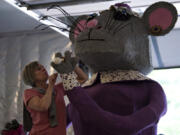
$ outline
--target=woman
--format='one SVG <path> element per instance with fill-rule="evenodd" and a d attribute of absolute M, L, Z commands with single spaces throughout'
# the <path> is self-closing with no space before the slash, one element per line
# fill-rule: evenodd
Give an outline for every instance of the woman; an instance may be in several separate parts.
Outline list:
<path fill-rule="evenodd" d="M 45 68 L 40 64 L 36 61 L 34 61 L 25 66 L 23 73 L 23 79 L 25 83 L 26 84 L 31 86 L 33 88 L 25 90 L 24 95 L 24 102 L 27 109 L 30 113 L 32 120 L 32 128 L 30 132 L 30 135 L 66 135 L 66 109 L 64 99 L 64 92 L 63 85 L 60 83 L 56 85 L 55 86 L 57 76 L 57 72 L 49 76 Z M 76 67 L 74 71 L 77 73 L 78 77 L 83 83 L 86 79 L 87 81 L 87 76 L 80 68 Z M 46 83 L 48 79 L 49 83 Z"/>

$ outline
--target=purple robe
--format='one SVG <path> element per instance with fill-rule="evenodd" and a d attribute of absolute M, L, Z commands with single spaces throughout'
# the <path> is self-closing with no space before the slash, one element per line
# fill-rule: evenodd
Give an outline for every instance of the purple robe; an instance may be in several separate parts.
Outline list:
<path fill-rule="evenodd" d="M 162 88 L 157 82 L 150 80 L 136 81 L 138 80 L 124 81 L 114 82 L 103 84 L 99 83 L 96 79 L 96 81 L 92 86 L 84 87 L 76 87 L 69 91 L 67 91 L 67 95 L 71 103 L 68 108 L 68 112 L 72 121 L 74 130 L 76 135 L 157 135 L 157 124 L 161 116 L 165 114 L 167 107 L 166 98 Z"/>

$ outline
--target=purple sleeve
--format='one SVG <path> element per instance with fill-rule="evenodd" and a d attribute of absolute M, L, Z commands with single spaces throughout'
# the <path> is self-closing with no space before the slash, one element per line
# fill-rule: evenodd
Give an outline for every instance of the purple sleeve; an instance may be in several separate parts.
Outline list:
<path fill-rule="evenodd" d="M 119 135 L 120 132 L 123 132 L 127 134 L 132 134 L 137 133 L 147 128 L 152 126 L 157 123 L 160 117 L 165 113 L 166 109 L 166 98 L 164 93 L 162 89 L 158 84 L 154 83 L 152 83 L 150 92 L 149 93 L 149 104 L 143 108 L 132 114 L 127 116 L 123 116 L 114 114 L 110 112 L 108 112 L 100 108 L 91 97 L 89 97 L 85 90 L 83 88 L 79 87 L 74 88 L 73 90 L 68 92 L 67 95 L 68 96 L 70 101 L 76 108 L 80 114 L 82 119 L 86 122 L 93 124 L 114 135 Z"/>

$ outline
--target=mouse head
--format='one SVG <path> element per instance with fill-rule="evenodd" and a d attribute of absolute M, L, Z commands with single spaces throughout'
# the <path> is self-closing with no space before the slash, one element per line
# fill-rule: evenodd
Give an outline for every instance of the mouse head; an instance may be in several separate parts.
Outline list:
<path fill-rule="evenodd" d="M 95 72 L 116 70 L 120 69 L 125 70 L 136 70 L 142 73 L 146 74 L 152 70 L 151 57 L 149 51 L 149 42 L 148 37 L 149 35 L 158 36 L 164 35 L 171 31 L 177 19 L 177 13 L 176 9 L 172 4 L 165 2 L 159 2 L 150 6 L 144 13 L 140 18 L 136 12 L 135 14 L 127 4 L 119 3 L 112 6 L 108 10 L 102 11 L 99 15 L 95 14 L 89 15 L 90 16 L 84 15 L 78 17 L 75 23 L 71 29 L 70 36 L 70 40 L 72 41 L 76 56 L 91 68 Z"/>

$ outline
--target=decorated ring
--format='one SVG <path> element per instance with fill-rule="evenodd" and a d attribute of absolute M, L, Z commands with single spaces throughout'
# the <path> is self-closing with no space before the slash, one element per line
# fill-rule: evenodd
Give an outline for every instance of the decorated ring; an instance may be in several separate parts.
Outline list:
<path fill-rule="evenodd" d="M 156 26 L 152 26 L 150 29 L 150 33 L 154 35 L 158 35 L 161 34 L 162 30 L 162 27 L 158 25 L 154 25 Z"/>

